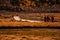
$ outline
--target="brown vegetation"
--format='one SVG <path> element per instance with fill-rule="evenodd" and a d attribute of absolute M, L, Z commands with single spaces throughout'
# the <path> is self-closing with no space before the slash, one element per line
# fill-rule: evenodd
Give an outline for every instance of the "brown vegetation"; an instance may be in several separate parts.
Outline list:
<path fill-rule="evenodd" d="M 0 0 L 0 10 L 15 11 L 16 13 L 16 11 L 19 12 L 23 11 L 24 12 L 34 12 L 35 13 L 40 12 L 38 13 L 45 12 L 50 12 L 48 13 L 52 12 L 57 13 L 55 12 L 60 12 L 60 0 L 50 0 L 52 1 L 48 0 L 2 0 L 4 1 Z"/>
<path fill-rule="evenodd" d="M 60 33 L 60 30 L 58 29 L 0 29 L 0 40 L 60 40 L 60 35 L 59 37 Z M 53 31 L 52 32 L 52 30 L 53 30 Z"/>

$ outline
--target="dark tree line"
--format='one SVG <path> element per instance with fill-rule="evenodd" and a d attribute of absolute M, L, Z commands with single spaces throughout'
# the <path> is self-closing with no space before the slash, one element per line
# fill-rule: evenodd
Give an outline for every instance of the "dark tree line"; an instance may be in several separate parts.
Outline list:
<path fill-rule="evenodd" d="M 14 9 L 22 11 L 28 8 L 38 7 L 39 9 L 40 6 L 46 4 L 44 3 L 48 4 L 48 6 L 56 5 L 60 5 L 60 0 L 10 0 L 10 4 L 14 7 L 14 6 L 18 6 Z M 0 9 L 4 9 L 4 6 L 0 6 Z M 12 7 L 12 9 L 13 9 L 13 8 Z"/>

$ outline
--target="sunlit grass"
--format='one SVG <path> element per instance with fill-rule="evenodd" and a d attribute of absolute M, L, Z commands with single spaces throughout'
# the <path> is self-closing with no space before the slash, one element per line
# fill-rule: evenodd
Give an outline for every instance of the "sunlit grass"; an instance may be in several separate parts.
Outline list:
<path fill-rule="evenodd" d="M 56 29 L 50 29 L 50 31 L 48 31 L 49 29 L 48 30 L 44 29 L 45 30 L 41 29 L 33 29 L 35 30 L 29 29 L 24 30 L 26 29 L 15 29 L 17 30 L 13 29 L 15 30 L 11 29 L 5 29 L 7 30 L 2 29 L 1 31 L 0 29 L 0 34 L 4 34 L 13 35 L 28 35 L 41 36 L 47 36 L 56 37 L 60 37 L 60 33 L 57 29 L 57 31 L 51 31 Z"/>

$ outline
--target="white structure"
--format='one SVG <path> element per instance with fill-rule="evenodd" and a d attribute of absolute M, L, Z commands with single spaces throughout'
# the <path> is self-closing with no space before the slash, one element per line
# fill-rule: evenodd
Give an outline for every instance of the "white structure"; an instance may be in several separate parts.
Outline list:
<path fill-rule="evenodd" d="M 39 21 L 31 20 L 21 19 L 21 21 L 33 22 L 41 22 Z"/>
<path fill-rule="evenodd" d="M 22 19 L 18 16 L 14 16 L 13 18 L 17 21 L 22 21 L 33 22 L 42 22 L 44 21 L 40 21 L 32 20 Z"/>
<path fill-rule="evenodd" d="M 19 16 L 15 16 L 13 17 L 16 21 L 20 21 L 21 20 Z"/>

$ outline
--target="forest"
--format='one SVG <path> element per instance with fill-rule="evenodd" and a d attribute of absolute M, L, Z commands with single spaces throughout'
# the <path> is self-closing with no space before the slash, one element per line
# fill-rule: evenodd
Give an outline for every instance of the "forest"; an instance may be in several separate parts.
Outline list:
<path fill-rule="evenodd" d="M 60 7 L 60 0 L 6 0 L 3 2 L 2 0 L 0 0 L 0 10 L 12 10 L 12 11 L 19 11 L 20 12 L 20 11 L 26 11 L 26 10 L 29 10 L 29 11 L 32 10 L 33 11 L 37 10 L 38 11 L 40 8 L 42 11 L 46 11 L 44 10 L 46 8 L 47 9 L 48 8 L 50 10 L 51 6 L 52 8 L 55 8 L 55 7 L 57 8 L 57 7 Z M 59 8 L 58 9 L 59 9 Z M 38 9 L 38 10 L 37 9 Z M 41 11 L 40 12 L 41 12 Z"/>

